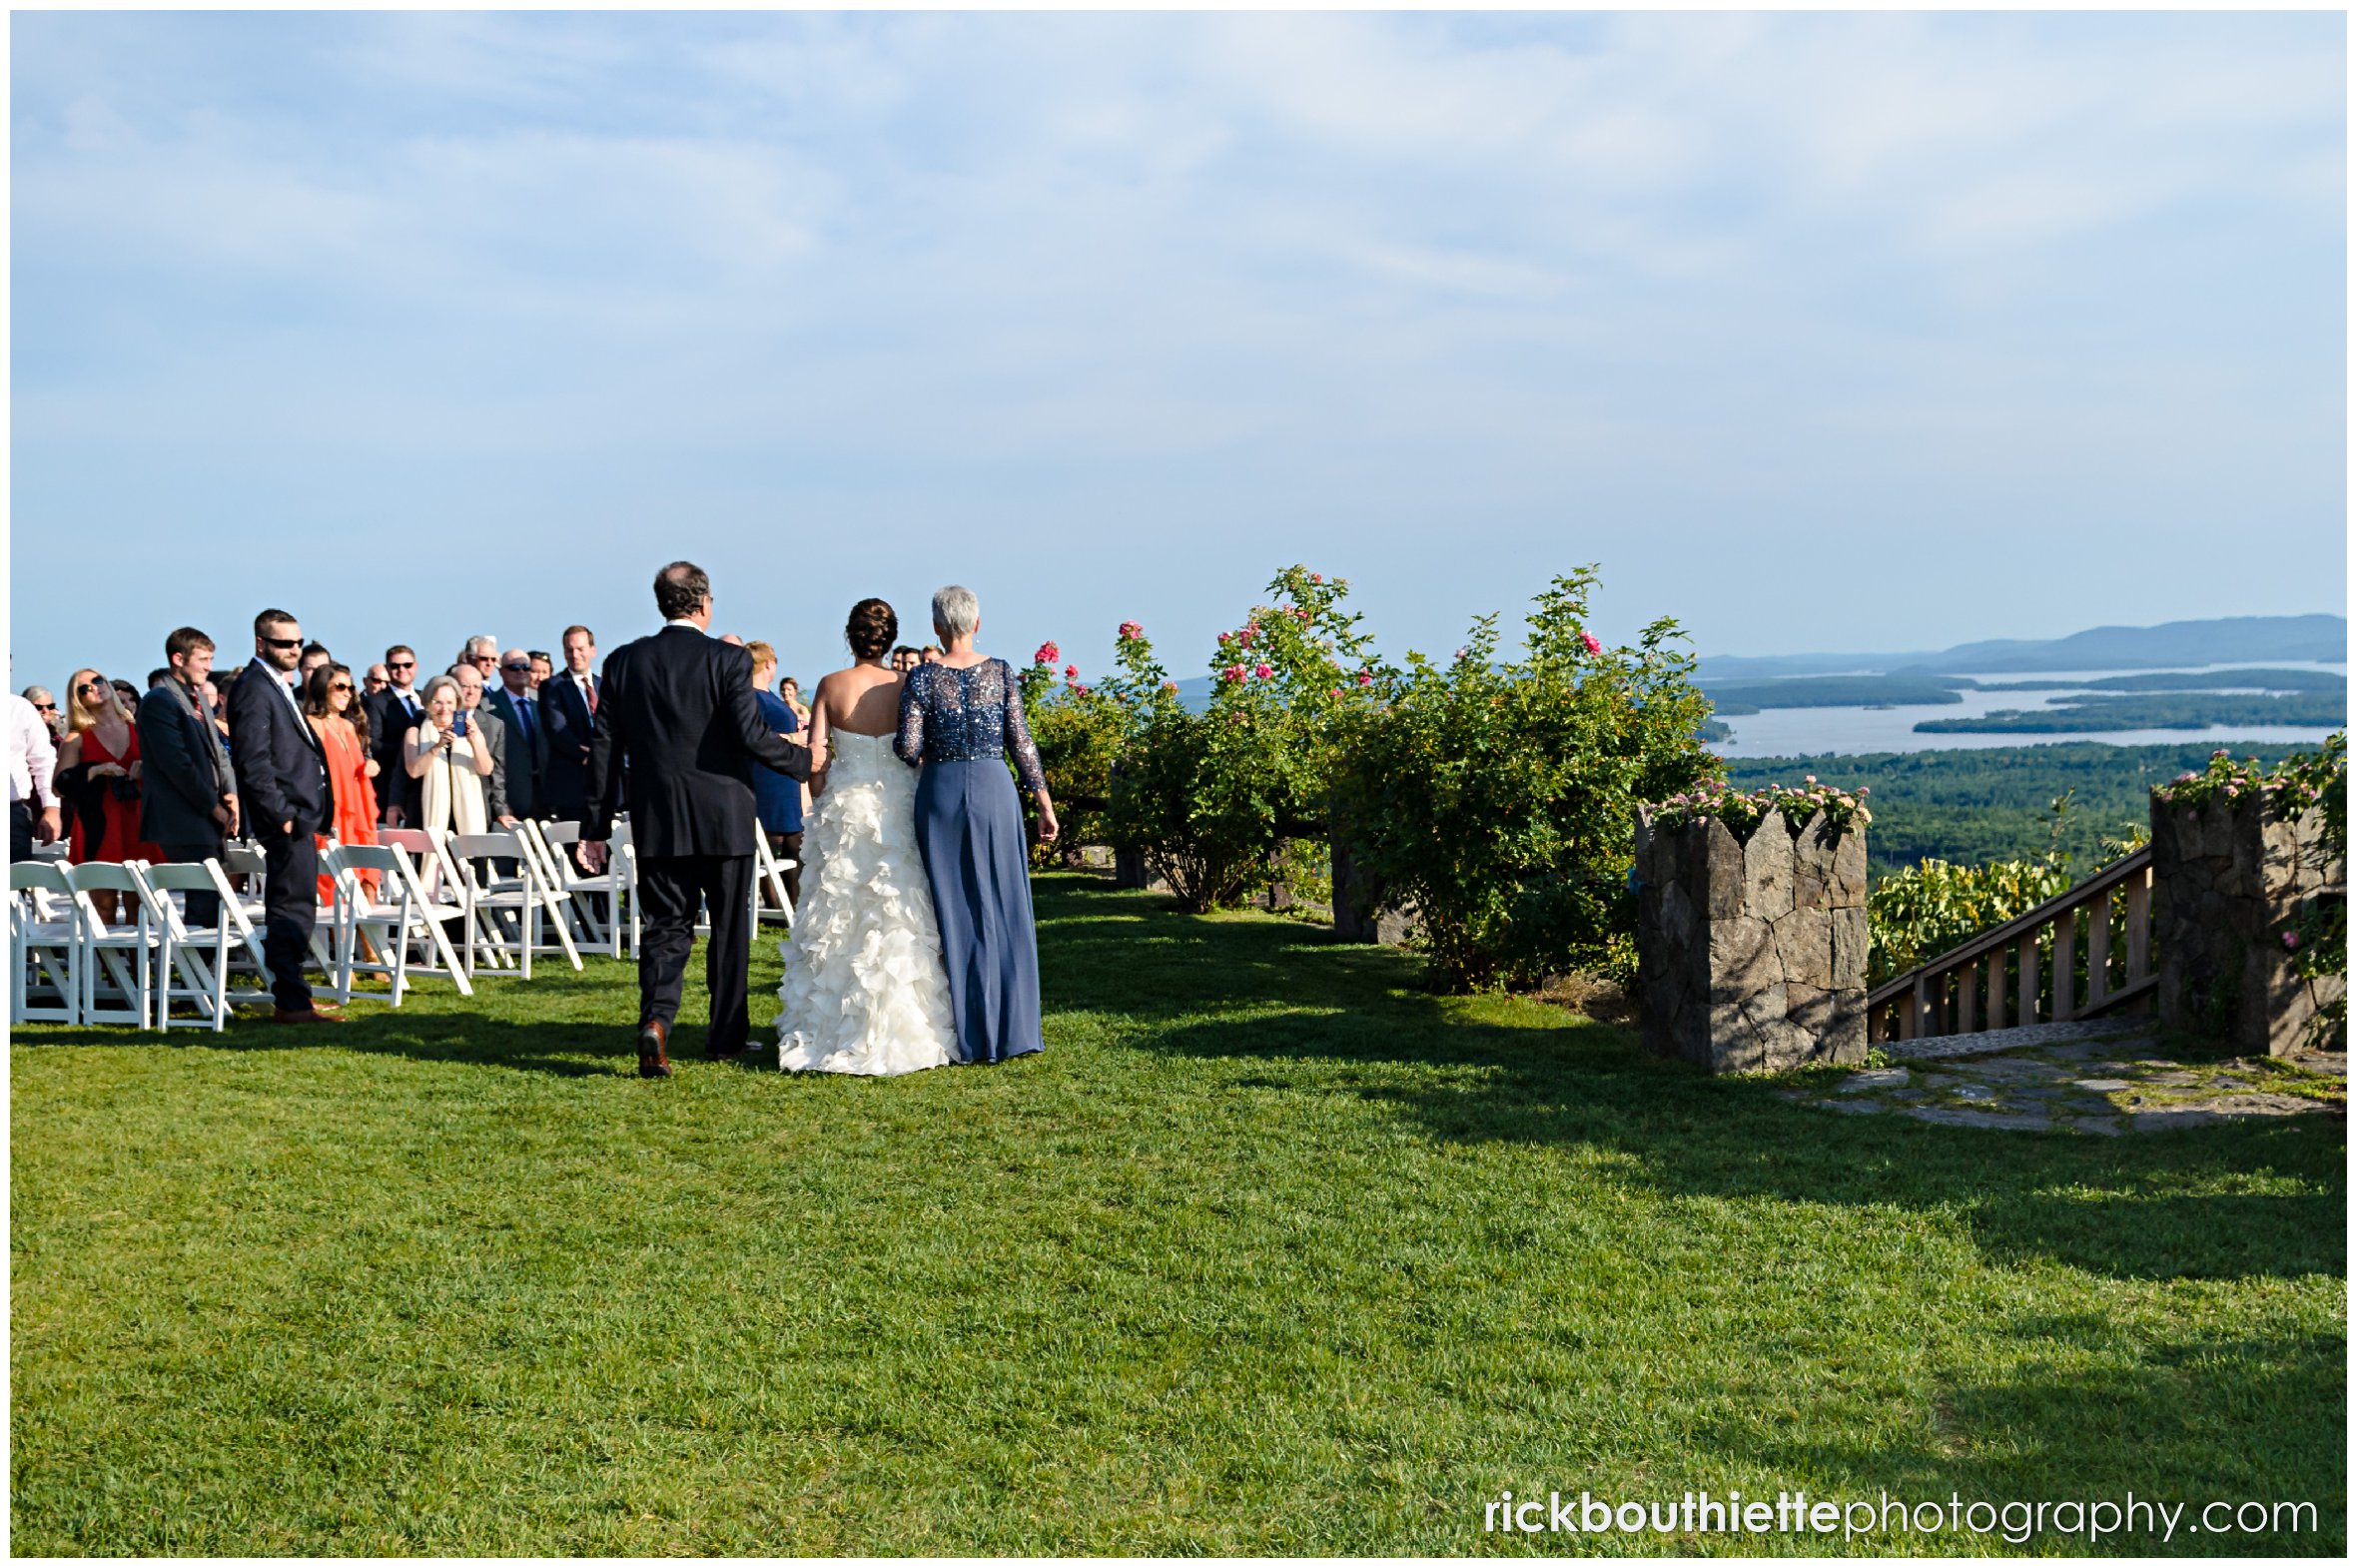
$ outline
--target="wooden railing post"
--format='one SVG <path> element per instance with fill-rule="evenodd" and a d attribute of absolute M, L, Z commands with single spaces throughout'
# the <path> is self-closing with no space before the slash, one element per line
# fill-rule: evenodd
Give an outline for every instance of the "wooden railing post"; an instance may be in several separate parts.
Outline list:
<path fill-rule="evenodd" d="M 1957 986 L 1957 1017 L 1955 1033 L 1962 1035 L 1975 1032 L 1975 1005 L 1981 966 L 1977 959 L 1964 964 L 1956 972 Z"/>
<path fill-rule="evenodd" d="M 2053 1021 L 2068 1021 L 2075 1013 L 2074 980 L 2077 910 L 2071 907 L 2058 913 L 2053 926 L 2052 971 Z"/>
<path fill-rule="evenodd" d="M 2111 950 L 2112 919 L 2109 891 L 2090 901 L 2090 927 L 2087 947 L 2088 959 L 2088 985 L 2087 1006 L 2091 1009 L 2105 1000 L 2112 990 L 2109 973 Z"/>
<path fill-rule="evenodd" d="M 2033 930 L 2021 937 L 2017 950 L 2017 1020 L 2020 1025 L 2031 1025 L 2038 1022 L 2038 998 L 2039 950 L 2037 933 Z"/>
<path fill-rule="evenodd" d="M 2126 883 L 2125 914 L 2127 925 L 2127 983 L 2132 985 L 2143 980 L 2150 972 L 2151 921 L 2150 914 L 2151 874 L 2148 868 Z"/>

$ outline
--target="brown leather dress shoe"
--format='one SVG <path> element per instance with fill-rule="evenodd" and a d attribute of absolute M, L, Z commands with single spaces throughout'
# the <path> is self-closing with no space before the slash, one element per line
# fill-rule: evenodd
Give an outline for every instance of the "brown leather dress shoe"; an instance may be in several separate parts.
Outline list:
<path fill-rule="evenodd" d="M 639 1064 L 638 1069 L 639 1076 L 647 1079 L 668 1078 L 674 1075 L 666 1054 L 669 1027 L 660 1020 L 650 1020 L 641 1025 L 637 1039 Z"/>
<path fill-rule="evenodd" d="M 274 1009 L 273 1022 L 279 1024 L 318 1024 L 341 1025 L 348 1021 L 342 1014 L 321 1011 L 316 1009 L 300 1010 Z"/>

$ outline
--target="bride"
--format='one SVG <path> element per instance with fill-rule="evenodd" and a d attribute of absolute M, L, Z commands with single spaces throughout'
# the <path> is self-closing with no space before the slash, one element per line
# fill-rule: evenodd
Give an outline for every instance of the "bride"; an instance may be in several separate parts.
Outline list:
<path fill-rule="evenodd" d="M 954 1023 L 936 917 L 916 834 L 916 772 L 894 754 L 902 679 L 883 662 L 899 633 L 892 606 L 872 597 L 853 606 L 845 634 L 857 663 L 823 678 L 812 696 L 810 730 L 814 811 L 806 831 L 803 899 L 795 912 L 780 993 L 780 1065 L 782 1069 L 882 1076 L 914 1072 L 954 1062 Z"/>

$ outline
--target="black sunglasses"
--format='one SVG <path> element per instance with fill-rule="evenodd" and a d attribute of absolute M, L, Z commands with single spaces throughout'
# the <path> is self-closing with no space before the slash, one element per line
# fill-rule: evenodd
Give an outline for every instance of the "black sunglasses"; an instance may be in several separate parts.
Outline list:
<path fill-rule="evenodd" d="M 76 687 L 77 693 L 95 690 L 106 691 L 112 689 L 111 683 L 104 680 L 79 682 Z"/>
<path fill-rule="evenodd" d="M 388 661 L 388 668 L 393 670 L 416 668 L 414 660 L 402 660 L 400 661 Z"/>
<path fill-rule="evenodd" d="M 36 711 L 57 712 L 56 704 L 52 703 L 37 703 L 33 704 Z"/>
<path fill-rule="evenodd" d="M 302 643 L 301 637 L 264 637 L 262 641 L 275 648 L 301 647 Z"/>

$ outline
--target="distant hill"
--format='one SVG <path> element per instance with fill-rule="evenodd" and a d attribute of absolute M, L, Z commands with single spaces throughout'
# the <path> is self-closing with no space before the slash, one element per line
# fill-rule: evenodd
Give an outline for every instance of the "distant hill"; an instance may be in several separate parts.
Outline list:
<path fill-rule="evenodd" d="M 2149 627 L 2100 627 L 2048 641 L 1995 640 L 1961 645 L 1902 669 L 1907 673 L 1968 671 L 1978 673 L 2156 668 L 2206 664 L 2275 661 L 2344 662 L 2348 647 L 2348 621 L 2340 615 L 2317 614 L 2177 621 Z"/>

